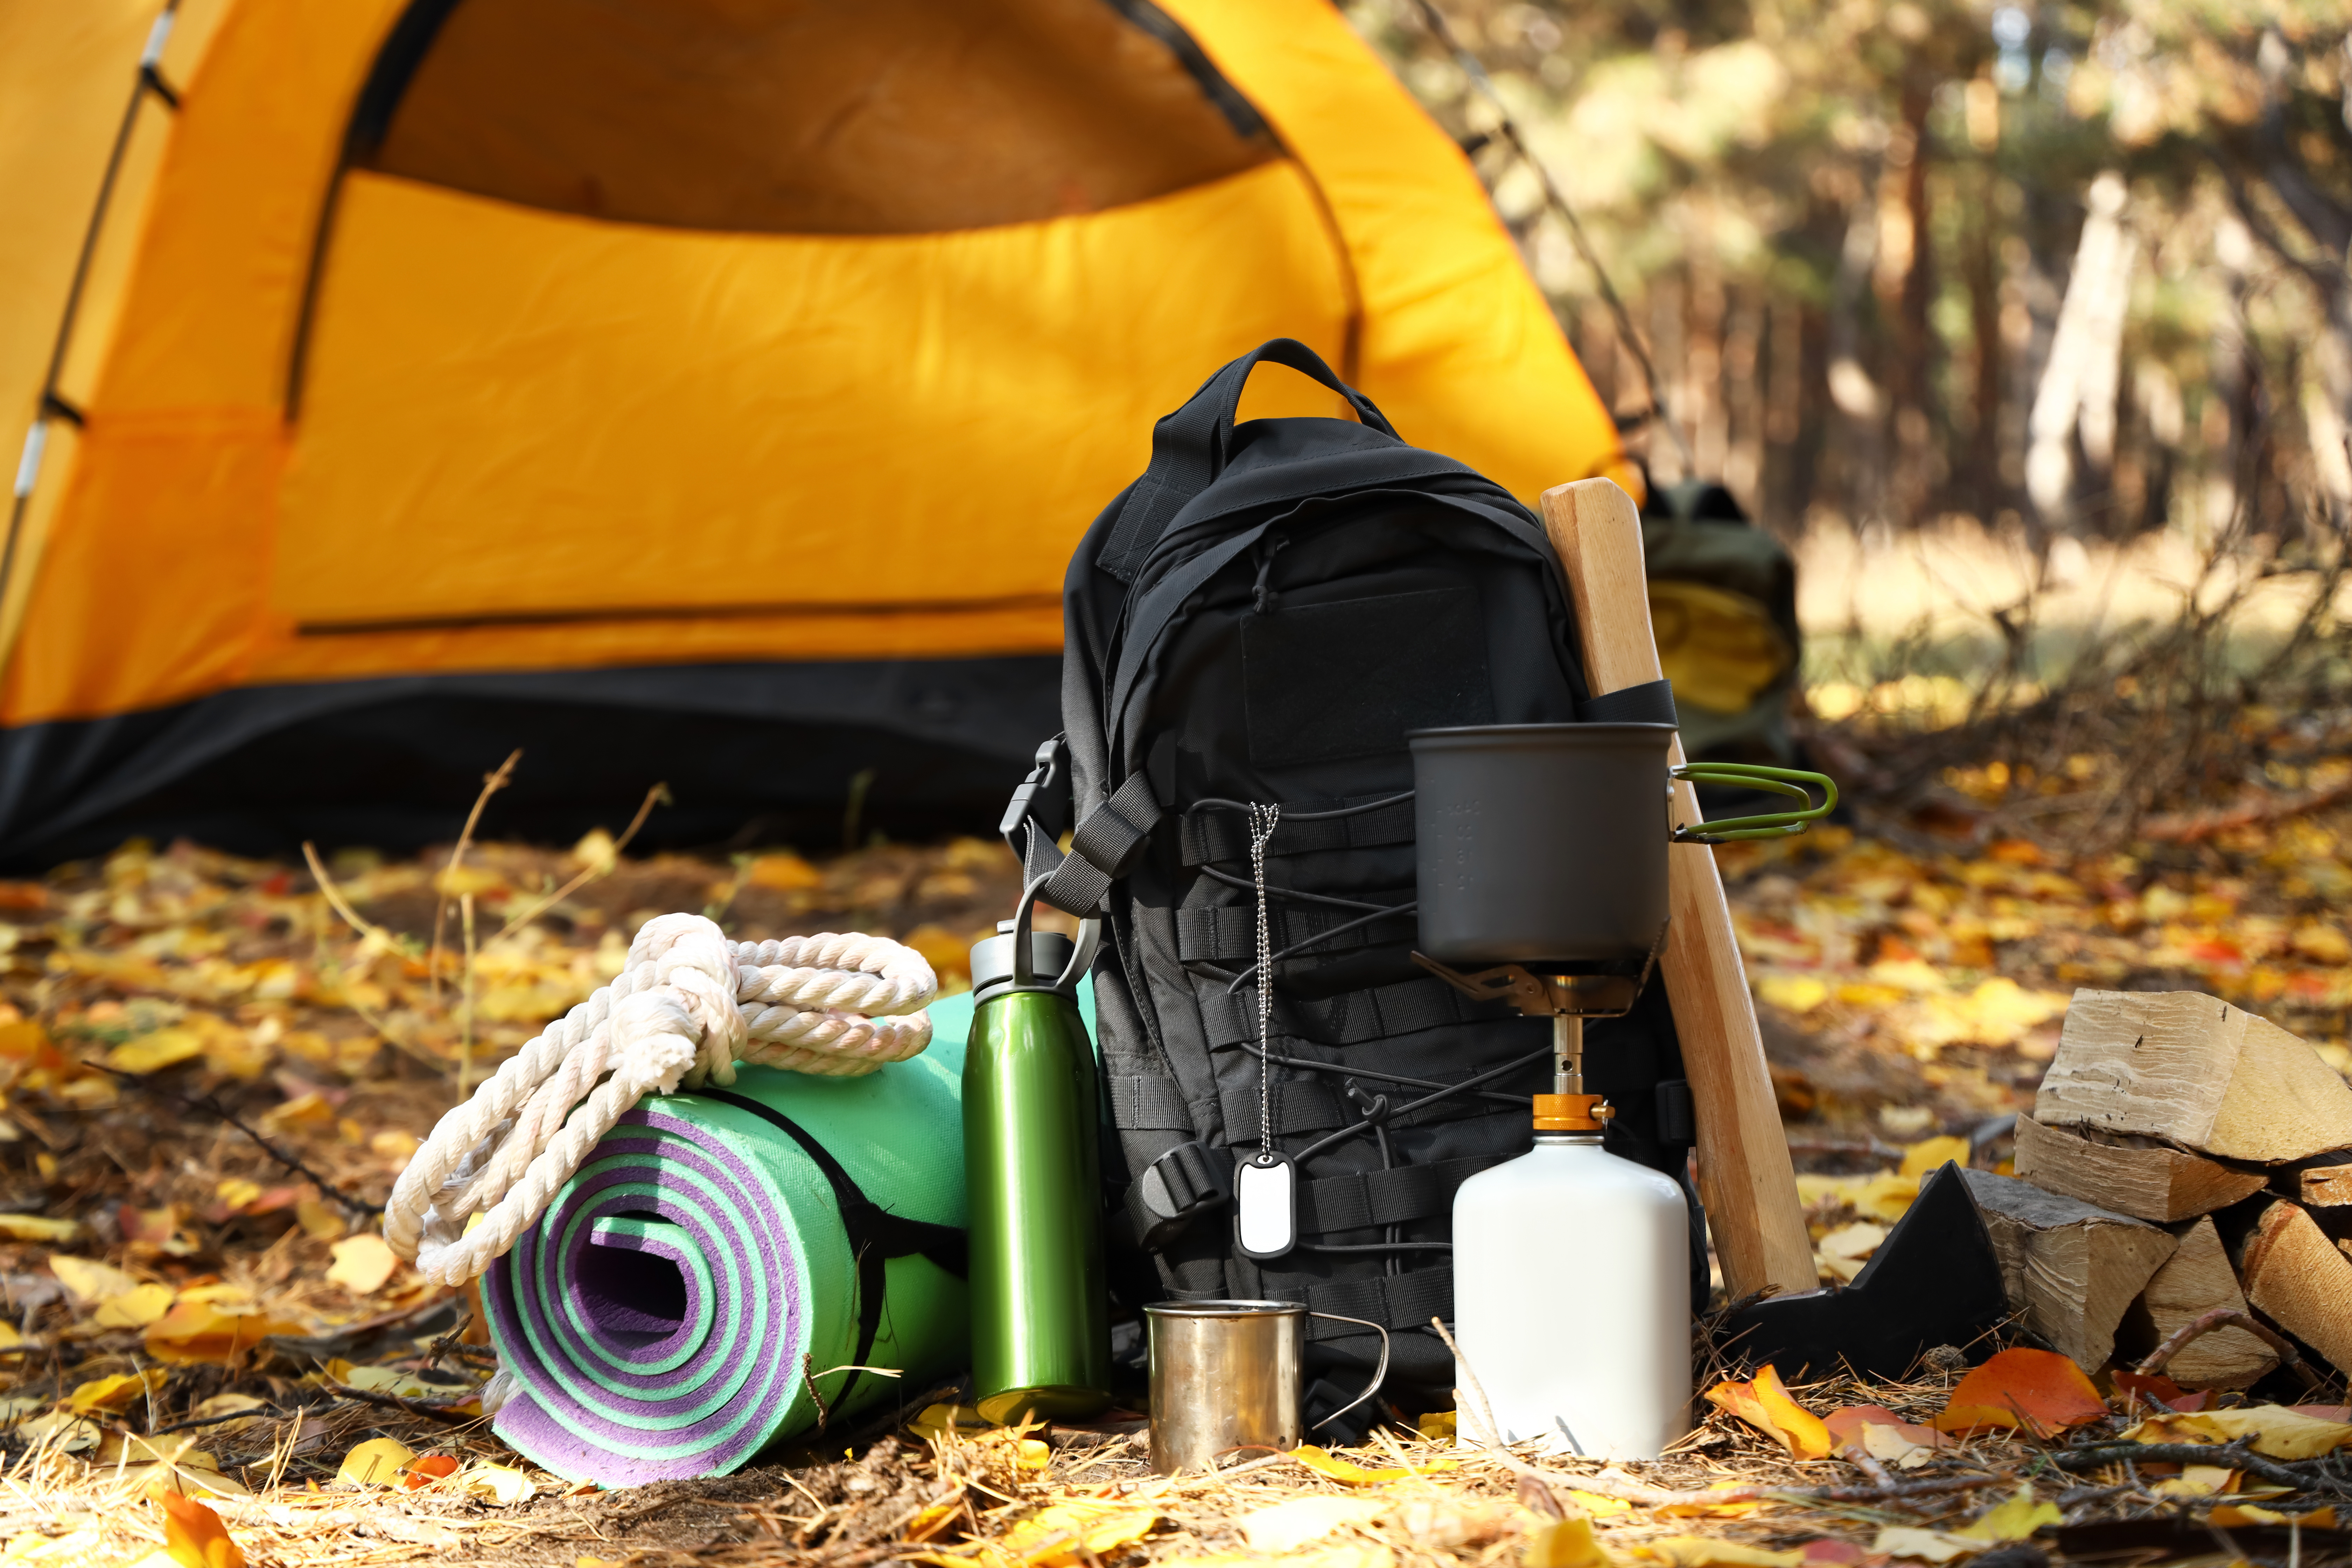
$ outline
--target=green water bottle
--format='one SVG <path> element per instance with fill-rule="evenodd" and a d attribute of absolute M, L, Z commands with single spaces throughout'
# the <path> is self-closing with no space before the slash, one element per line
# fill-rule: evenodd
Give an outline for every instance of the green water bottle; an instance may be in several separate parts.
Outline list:
<path fill-rule="evenodd" d="M 1098 921 L 1086 921 L 1078 940 L 1030 929 L 1034 888 L 1024 891 L 1020 914 L 971 950 L 975 1005 L 962 1078 L 970 1251 L 971 1321 L 976 1407 L 991 1422 L 1092 1416 L 1109 1406 L 1109 1331 L 1099 1199 L 1097 1068 L 1076 1004 L 1076 987 L 1092 961 L 1099 936 Z"/>

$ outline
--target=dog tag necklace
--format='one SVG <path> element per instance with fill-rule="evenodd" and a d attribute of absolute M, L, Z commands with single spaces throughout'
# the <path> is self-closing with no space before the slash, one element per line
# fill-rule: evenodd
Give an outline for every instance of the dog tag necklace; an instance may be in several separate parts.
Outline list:
<path fill-rule="evenodd" d="M 1296 1245 L 1295 1166 L 1289 1157 L 1276 1149 L 1271 1101 L 1270 1021 L 1273 953 L 1265 869 L 1265 848 L 1279 818 L 1279 805 L 1249 805 L 1250 847 L 1255 900 L 1256 983 L 1260 1117 L 1258 1152 L 1236 1167 L 1234 1182 L 1237 1246 L 1244 1257 L 1271 1260 L 1286 1255 Z"/>

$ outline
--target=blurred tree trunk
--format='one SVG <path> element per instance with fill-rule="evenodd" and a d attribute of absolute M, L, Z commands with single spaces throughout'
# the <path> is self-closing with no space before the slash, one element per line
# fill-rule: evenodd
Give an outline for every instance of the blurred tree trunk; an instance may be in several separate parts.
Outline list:
<path fill-rule="evenodd" d="M 1970 170 L 1963 270 L 1970 305 L 1974 369 L 1968 479 L 1956 488 L 1960 501 L 1982 519 L 1991 520 L 2008 500 L 2000 464 L 2000 415 L 2004 376 L 1999 274 L 1999 230 L 1996 181 L 1989 163 L 1979 162 Z"/>
<path fill-rule="evenodd" d="M 1890 521 L 1912 527 L 1923 520 L 1933 485 L 1930 413 L 1937 355 L 1929 315 L 1936 285 L 1928 195 L 1929 143 L 1927 120 L 1932 101 L 1928 83 L 1915 76 L 1904 85 L 1900 106 L 1909 155 L 1904 173 L 1904 211 L 1909 232 L 1909 263 L 1903 279 L 1890 377 L 1893 469 L 1889 489 Z"/>

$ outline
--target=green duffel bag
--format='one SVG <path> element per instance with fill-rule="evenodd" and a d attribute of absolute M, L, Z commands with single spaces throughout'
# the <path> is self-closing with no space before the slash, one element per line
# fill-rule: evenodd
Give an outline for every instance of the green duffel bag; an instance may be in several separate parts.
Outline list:
<path fill-rule="evenodd" d="M 1753 524 L 1719 482 L 1693 480 L 1653 489 L 1643 523 L 1651 612 L 1663 669 L 1670 682 L 1688 759 L 1799 766 L 1789 721 L 1790 700 L 1800 677 L 1801 634 L 1796 616 L 1796 563 L 1776 537 Z"/>

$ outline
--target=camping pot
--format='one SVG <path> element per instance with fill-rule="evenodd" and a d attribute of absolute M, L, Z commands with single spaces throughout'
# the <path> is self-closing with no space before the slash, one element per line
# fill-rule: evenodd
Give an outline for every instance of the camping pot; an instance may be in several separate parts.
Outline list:
<path fill-rule="evenodd" d="M 1442 963 L 1470 968 L 1511 963 L 1544 968 L 1638 965 L 1651 953 L 1666 923 L 1668 844 L 1786 836 L 1825 815 L 1836 802 L 1834 784 L 1820 773 L 1734 763 L 1671 764 L 1675 725 L 1594 722 L 1482 726 L 1412 731 L 1407 737 L 1414 764 L 1420 951 Z M 1804 799 L 1808 808 L 1675 829 L 1669 816 L 1673 779 L 1733 784 Z M 1805 784 L 1824 789 L 1824 804 L 1811 807 Z"/>
<path fill-rule="evenodd" d="M 1161 1475 L 1206 1467 L 1234 1448 L 1291 1449 L 1302 1439 L 1303 1363 L 1309 1317 L 1371 1328 L 1381 1335 L 1381 1352 L 1370 1383 L 1358 1398 L 1316 1425 L 1326 1425 L 1373 1397 L 1384 1384 L 1391 1347 L 1387 1330 L 1367 1321 L 1312 1310 L 1300 1303 L 1258 1300 L 1206 1300 L 1147 1305 L 1151 1464 Z"/>

